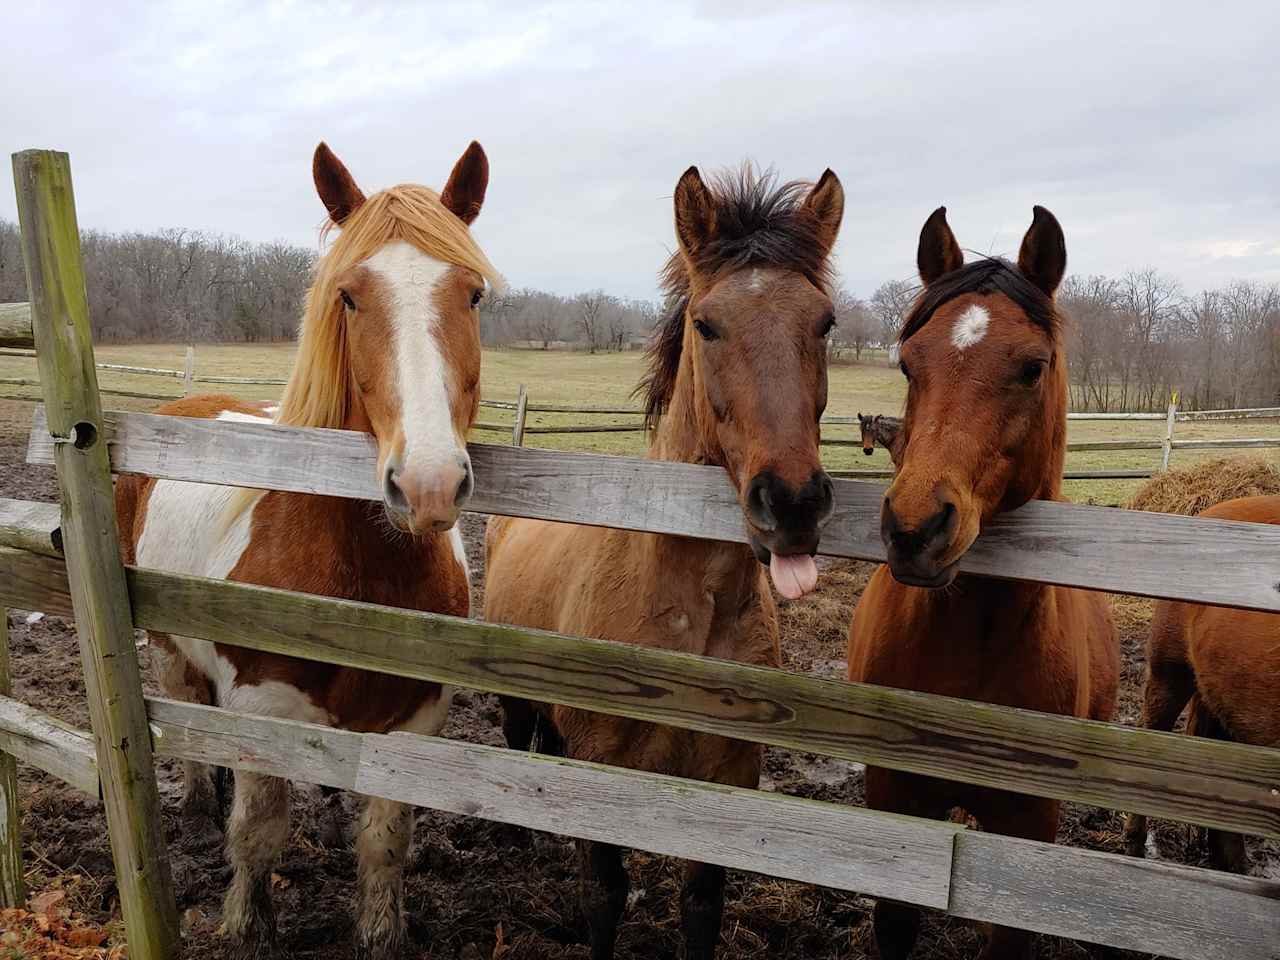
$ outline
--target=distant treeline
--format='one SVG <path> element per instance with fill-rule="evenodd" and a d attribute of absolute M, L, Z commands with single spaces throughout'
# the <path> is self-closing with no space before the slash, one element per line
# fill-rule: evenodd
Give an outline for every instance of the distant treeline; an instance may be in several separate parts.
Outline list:
<path fill-rule="evenodd" d="M 1172 389 L 1180 390 L 1183 408 L 1202 408 L 1280 405 L 1280 285 L 1246 281 L 1188 296 L 1173 279 L 1149 268 L 1116 278 L 1071 276 L 1059 290 L 1059 303 L 1067 317 L 1073 408 L 1102 411 L 1162 409 Z M 314 251 L 278 242 L 261 243 L 176 229 L 153 234 L 82 232 L 92 329 L 98 341 L 250 341 L 291 339 L 295 333 L 315 259 Z M 620 298 L 597 289 L 571 297 L 521 288 L 489 296 L 481 309 L 481 336 L 486 345 L 599 352 L 637 349 L 670 304 Z M 888 354 L 918 288 L 908 281 L 889 281 L 864 300 L 841 288 L 835 297 L 838 324 L 829 341 L 833 358 L 861 360 L 868 349 Z M 17 225 L 0 219 L 0 302 L 26 300 Z"/>

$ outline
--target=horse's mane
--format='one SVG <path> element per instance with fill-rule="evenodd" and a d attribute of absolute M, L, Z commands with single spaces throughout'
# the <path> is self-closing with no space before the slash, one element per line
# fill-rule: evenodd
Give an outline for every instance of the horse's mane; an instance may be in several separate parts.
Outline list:
<path fill-rule="evenodd" d="M 812 184 L 798 180 L 779 185 L 773 171 L 760 172 L 748 162 L 736 170 L 721 171 L 712 176 L 708 185 L 715 217 L 715 235 L 690 258 L 680 251 L 671 256 L 660 275 L 668 309 L 654 332 L 646 352 L 648 370 L 633 394 L 644 398 L 646 425 L 652 428 L 670 400 L 681 361 L 684 319 L 689 302 L 690 280 L 694 274 L 710 282 L 749 266 L 772 266 L 800 272 L 826 293 L 832 286 L 832 272 L 820 222 L 803 204 Z"/>
<path fill-rule="evenodd" d="M 321 260 L 307 298 L 300 328 L 298 354 L 281 402 L 277 422 L 297 426 L 340 428 L 347 422 L 350 368 L 344 311 L 336 289 L 336 280 L 344 271 L 375 254 L 383 245 L 396 240 L 406 241 L 437 260 L 472 269 L 494 287 L 500 287 L 503 280 L 472 237 L 466 225 L 443 205 L 438 194 L 425 186 L 407 184 L 393 187 L 371 196 L 348 217 L 332 247 Z M 325 226 L 322 237 L 336 226 L 331 220 Z"/>
<path fill-rule="evenodd" d="M 1013 265 L 1003 258 L 991 257 L 976 260 L 944 275 L 923 290 L 908 313 L 898 339 L 902 344 L 925 325 L 942 305 L 961 295 L 1001 293 L 1014 302 L 1030 319 L 1056 340 L 1062 322 L 1052 299 L 1032 283 Z"/>

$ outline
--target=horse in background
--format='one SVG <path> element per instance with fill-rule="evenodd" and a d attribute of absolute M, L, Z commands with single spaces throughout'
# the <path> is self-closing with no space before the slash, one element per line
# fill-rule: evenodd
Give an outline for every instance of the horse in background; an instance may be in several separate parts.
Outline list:
<path fill-rule="evenodd" d="M 418 185 L 399 185 L 366 198 L 344 165 L 322 142 L 312 158 L 315 186 L 339 235 L 319 264 L 302 320 L 298 353 L 275 423 L 352 430 L 373 435 L 382 503 L 127 476 L 117 484 L 116 499 L 125 560 L 138 566 L 466 617 L 469 611 L 469 579 L 457 520 L 473 489 L 465 438 L 478 412 L 480 360 L 478 306 L 486 287 L 500 278 L 467 229 L 480 211 L 488 183 L 488 158 L 474 141 L 456 164 L 442 194 Z M 441 685 L 180 637 L 151 634 L 166 658 L 159 682 L 168 697 L 254 714 L 313 722 L 359 731 L 437 733 L 445 721 L 451 691 Z M 277 957 L 270 875 L 289 835 L 288 782 L 238 770 L 225 842 L 234 875 L 224 904 L 224 927 L 241 957 Z M 414 822 L 411 806 L 369 797 L 356 838 L 359 894 L 355 929 L 357 954 L 381 960 L 398 956 L 404 941 L 402 874 Z M 186 762 L 183 811 L 195 832 L 221 837 L 221 811 L 211 767 Z M 192 396 L 157 409 L 158 414 L 269 423 L 268 407 L 222 395 Z"/>
<path fill-rule="evenodd" d="M 1052 298 L 1066 268 L 1065 242 L 1059 224 L 1049 211 L 1037 206 L 1015 265 L 990 258 L 966 265 L 941 207 L 927 220 L 920 237 L 917 262 L 924 285 L 900 334 L 901 368 L 909 384 L 900 437 L 900 467 L 882 502 L 881 531 L 889 562 L 877 570 L 860 599 L 850 628 L 848 659 L 850 680 L 1090 719 L 1109 720 L 1115 707 L 1120 651 L 1106 598 L 1098 593 L 1037 584 L 956 575 L 960 560 L 990 520 L 1035 498 L 1059 501 L 1066 445 L 1067 371 L 1063 329 Z M 939 819 L 958 806 L 991 832 L 1052 842 L 1056 839 L 1059 802 L 868 766 L 866 777 L 867 802 L 871 808 Z M 919 909 L 881 899 L 874 910 L 874 932 L 881 960 L 902 960 L 910 955 L 918 933 Z M 991 960 L 1025 958 L 1030 939 L 1026 931 L 994 926 L 981 957 Z"/>
<path fill-rule="evenodd" d="M 782 596 L 796 599 L 816 587 L 815 553 L 822 528 L 833 512 L 833 487 L 821 465 L 818 425 L 827 401 L 826 338 L 834 324 L 829 257 L 843 214 L 843 188 L 829 169 L 812 188 L 795 182 L 779 187 L 749 169 L 705 183 L 694 166 L 677 183 L 674 201 L 678 250 L 664 270 L 665 289 L 676 305 L 655 334 L 642 387 L 650 429 L 650 458 L 722 466 L 736 491 L 751 545 L 496 516 L 488 522 L 485 619 L 779 668 L 781 663 L 777 614 L 765 568 Z M 506 699 L 505 729 L 511 747 L 528 749 L 537 725 L 552 751 L 579 759 L 754 789 L 759 783 L 763 749 L 757 744 L 560 706 Z M 593 960 L 611 959 L 630 885 L 620 848 L 611 844 L 579 840 L 579 882 Z M 726 870 L 719 866 L 689 862 L 681 896 L 681 923 L 689 960 L 711 960 L 719 940 Z"/>
<path fill-rule="evenodd" d="M 874 449 L 877 445 L 885 449 L 896 467 L 898 463 L 898 440 L 901 424 L 900 418 L 880 414 L 872 415 L 864 415 L 859 412 L 857 416 L 859 421 L 862 449 L 865 455 L 870 456 L 874 453 Z"/>
<path fill-rule="evenodd" d="M 1161 600 L 1155 605 L 1147 651 L 1147 672 L 1141 727 L 1169 732 L 1189 701 L 1188 734 L 1261 746 L 1280 747 L 1280 614 Z M 1199 517 L 1280 525 L 1280 496 L 1256 496 L 1229 500 L 1204 510 Z M 1211 863 L 1215 868 L 1244 874 L 1249 866 L 1243 836 L 1210 828 L 1206 834 Z M 1147 817 L 1135 814 L 1126 819 L 1125 848 L 1131 855 L 1144 856 L 1147 838 Z"/>

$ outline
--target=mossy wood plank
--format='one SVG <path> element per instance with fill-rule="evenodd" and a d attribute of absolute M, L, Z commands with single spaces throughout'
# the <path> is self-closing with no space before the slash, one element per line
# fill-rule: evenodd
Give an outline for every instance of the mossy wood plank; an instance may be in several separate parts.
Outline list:
<path fill-rule="evenodd" d="M 13 155 L 14 178 L 37 357 L 51 438 L 56 439 L 54 456 L 62 502 L 64 546 L 120 898 L 133 960 L 168 960 L 180 951 L 177 917 L 168 865 L 127 591 L 120 559 L 111 476 L 100 406 L 69 160 L 65 153 L 31 150 Z"/>
<path fill-rule="evenodd" d="M 969 574 L 1280 612 L 1280 527 L 1033 500 L 990 523 L 960 563 Z M 722 468 L 487 444 L 469 446 L 477 481 L 470 510 L 745 543 L 744 523 L 735 492 Z M 371 437 L 351 432 L 125 413 L 107 416 L 115 470 L 167 478 L 376 500 L 381 498 Z M 884 548 L 879 535 L 881 484 L 835 480 L 835 514 L 823 533 L 820 554 L 883 562 Z M 37 410 L 28 455 L 31 462 L 50 462 L 53 446 L 39 428 L 44 412 Z"/>

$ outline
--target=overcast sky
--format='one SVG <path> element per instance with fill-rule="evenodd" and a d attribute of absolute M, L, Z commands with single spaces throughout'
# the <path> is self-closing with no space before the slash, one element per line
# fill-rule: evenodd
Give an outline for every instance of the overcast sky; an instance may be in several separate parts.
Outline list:
<path fill-rule="evenodd" d="M 316 246 L 322 211 L 310 181 L 310 153 L 325 138 L 367 191 L 405 180 L 441 187 L 453 162 L 473 137 L 486 147 L 492 167 L 490 190 L 475 232 L 509 282 L 567 293 L 598 286 L 626 296 L 654 296 L 656 271 L 673 244 L 670 198 L 677 177 L 692 162 L 708 170 L 750 158 L 791 178 L 814 179 L 829 165 L 848 191 L 837 261 L 846 285 L 865 296 L 885 278 L 911 278 L 918 227 L 942 203 L 963 247 L 1014 254 L 1035 202 L 1049 206 L 1065 226 L 1071 271 L 1091 273 L 1155 266 L 1193 290 L 1239 276 L 1280 281 L 1280 4 L 898 2 L 879 4 L 743 2 L 592 4 L 198 3 L 10 4 L 5 10 L 6 51 L 0 62 L 0 147 L 54 147 L 71 152 L 81 226 L 121 232 L 175 226 Z M 0 190 L 0 217 L 15 218 L 12 190 Z"/>

